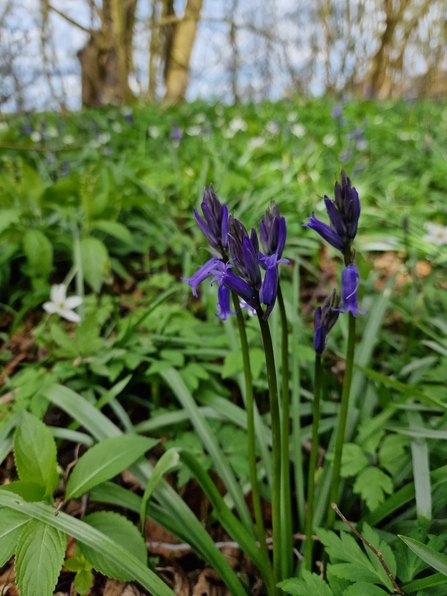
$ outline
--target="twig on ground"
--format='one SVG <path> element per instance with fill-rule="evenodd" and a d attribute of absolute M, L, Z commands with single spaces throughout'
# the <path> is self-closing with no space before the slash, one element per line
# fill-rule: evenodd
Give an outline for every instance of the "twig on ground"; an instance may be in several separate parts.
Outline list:
<path fill-rule="evenodd" d="M 337 514 L 347 525 L 356 536 L 376 555 L 379 561 L 393 585 L 395 593 L 403 596 L 404 594 L 397 584 L 396 580 L 392 574 L 383 558 L 382 553 L 378 550 L 359 533 L 357 529 L 353 526 L 341 512 L 335 503 L 330 504 Z"/>

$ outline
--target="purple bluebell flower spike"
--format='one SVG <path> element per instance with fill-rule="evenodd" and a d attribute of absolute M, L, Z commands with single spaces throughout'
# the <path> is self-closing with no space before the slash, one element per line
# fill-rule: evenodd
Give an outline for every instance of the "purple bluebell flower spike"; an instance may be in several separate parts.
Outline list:
<path fill-rule="evenodd" d="M 340 298 L 334 288 L 330 294 L 326 299 L 322 307 L 318 306 L 315 312 L 314 319 L 314 346 L 315 352 L 319 355 L 321 355 L 325 348 L 326 344 L 327 335 L 335 324 L 340 313 L 338 308 L 340 303 Z"/>
<path fill-rule="evenodd" d="M 272 201 L 270 209 L 265 211 L 264 217 L 260 223 L 260 236 L 265 255 L 270 256 L 275 253 L 280 260 L 285 245 L 286 235 L 286 221 L 284 217 L 281 217 L 276 203 Z"/>
<path fill-rule="evenodd" d="M 221 254 L 223 258 L 226 258 L 226 251 L 228 244 L 228 223 L 229 215 L 227 205 L 221 204 L 216 194 L 212 185 L 205 189 L 201 206 L 204 218 L 203 220 L 196 209 L 194 211 L 194 216 L 201 230 L 207 239 L 211 246 Z"/>
<path fill-rule="evenodd" d="M 367 314 L 367 311 L 358 310 L 358 289 L 360 278 L 359 272 L 357 266 L 354 264 L 349 264 L 343 269 L 342 276 L 342 292 L 343 308 L 333 309 L 343 313 L 350 312 L 355 318 L 357 314 Z"/>
<path fill-rule="evenodd" d="M 331 224 L 330 226 L 322 222 L 315 217 L 314 213 L 303 226 L 312 228 L 334 247 L 344 253 L 351 245 L 355 237 L 357 232 L 360 213 L 360 203 L 358 194 L 356 188 L 351 186 L 350 180 L 342 169 L 341 176 L 341 185 L 336 181 L 334 192 L 335 197 L 333 202 L 326 195 L 324 198 L 326 208 Z"/>

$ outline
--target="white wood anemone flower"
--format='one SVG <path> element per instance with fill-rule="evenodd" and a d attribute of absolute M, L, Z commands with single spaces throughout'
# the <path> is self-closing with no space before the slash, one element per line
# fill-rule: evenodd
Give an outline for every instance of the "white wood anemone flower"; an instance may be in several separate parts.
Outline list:
<path fill-rule="evenodd" d="M 69 321 L 78 323 L 81 321 L 81 317 L 73 309 L 81 305 L 83 301 L 82 297 L 76 296 L 66 297 L 67 288 L 65 284 L 55 284 L 57 285 L 52 285 L 50 293 L 50 301 L 43 304 L 43 307 L 46 312 L 50 314 L 57 314 L 61 317 Z"/>
<path fill-rule="evenodd" d="M 422 239 L 437 245 L 447 245 L 447 226 L 430 222 L 425 224 L 425 228 L 428 233 Z"/>

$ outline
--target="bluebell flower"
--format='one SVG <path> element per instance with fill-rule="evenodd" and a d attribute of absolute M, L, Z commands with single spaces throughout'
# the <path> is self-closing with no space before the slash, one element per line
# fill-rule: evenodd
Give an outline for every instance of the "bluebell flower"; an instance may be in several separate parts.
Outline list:
<path fill-rule="evenodd" d="M 319 305 L 315 311 L 314 320 L 314 349 L 317 354 L 321 355 L 325 348 L 326 344 L 327 335 L 335 324 L 340 313 L 338 307 L 340 303 L 340 298 L 334 289 L 326 299 L 322 307 Z"/>
<path fill-rule="evenodd" d="M 231 291 L 227 287 L 222 284 L 220 284 L 218 288 L 218 300 L 216 304 L 218 311 L 216 315 L 224 321 L 228 318 L 229 315 L 234 315 L 237 313 L 231 310 L 230 304 L 231 298 Z"/>
<path fill-rule="evenodd" d="M 285 245 L 286 235 L 286 221 L 284 217 L 281 217 L 276 203 L 272 201 L 270 209 L 265 211 L 264 217 L 260 223 L 260 236 L 265 255 L 270 256 L 275 253 L 280 260 Z"/>
<path fill-rule="evenodd" d="M 203 220 L 196 209 L 194 211 L 194 216 L 201 230 L 212 247 L 220 253 L 224 259 L 227 257 L 226 252 L 228 244 L 228 235 L 229 215 L 227 205 L 221 204 L 216 194 L 212 185 L 205 189 L 201 206 L 204 217 Z"/>
<path fill-rule="evenodd" d="M 355 318 L 358 313 L 363 314 L 367 314 L 367 311 L 358 310 L 358 293 L 357 293 L 360 280 L 359 270 L 355 264 L 349 264 L 343 269 L 342 276 L 342 292 L 343 308 L 334 309 L 342 313 L 350 312 Z"/>
<path fill-rule="evenodd" d="M 259 291 L 262 282 L 260 268 L 260 258 L 258 237 L 254 228 L 252 230 L 250 236 L 241 222 L 230 215 L 229 218 L 229 246 L 235 269 L 243 280 L 252 287 L 255 292 Z"/>
<path fill-rule="evenodd" d="M 197 288 L 204 280 L 214 275 L 215 275 L 216 268 L 221 261 L 218 258 L 214 257 L 210 259 L 202 266 L 199 269 L 194 275 L 189 278 L 181 278 L 181 280 L 187 283 L 192 288 L 192 292 L 195 297 L 198 297 Z"/>
<path fill-rule="evenodd" d="M 338 105 L 333 109 L 332 114 L 332 118 L 337 119 L 342 115 L 342 106 Z"/>
<path fill-rule="evenodd" d="M 350 180 L 342 169 L 341 176 L 341 185 L 336 181 L 334 193 L 335 198 L 332 202 L 326 195 L 324 198 L 326 208 L 331 224 L 330 226 L 317 219 L 313 213 L 304 226 L 312 228 L 334 247 L 342 252 L 350 247 L 355 237 L 357 232 L 360 213 L 360 203 L 358 194 L 355 188 L 351 186 Z"/>

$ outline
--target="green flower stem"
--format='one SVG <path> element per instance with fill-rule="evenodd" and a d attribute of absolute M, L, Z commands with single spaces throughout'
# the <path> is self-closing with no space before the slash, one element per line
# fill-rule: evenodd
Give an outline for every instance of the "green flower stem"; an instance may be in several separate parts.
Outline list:
<path fill-rule="evenodd" d="M 273 580 L 273 573 L 268 550 L 262 512 L 256 462 L 256 446 L 254 416 L 254 400 L 252 379 L 249 350 L 244 318 L 239 303 L 238 295 L 232 291 L 232 297 L 235 311 L 237 315 L 237 321 L 240 339 L 244 371 L 246 402 L 247 419 L 248 453 L 249 467 L 253 505 L 257 534 L 260 546 L 261 554 L 263 561 L 263 569 L 260 569 L 265 581 L 268 593 L 271 593 Z"/>
<path fill-rule="evenodd" d="M 272 491 L 272 522 L 273 544 L 273 594 L 280 595 L 280 589 L 276 587 L 277 583 L 285 578 L 281 577 L 281 571 L 282 567 L 281 560 L 290 546 L 284 542 L 281 533 L 281 432 L 278 393 L 274 354 L 272 340 L 269 326 L 267 321 L 263 318 L 263 314 L 261 308 L 257 308 L 257 313 L 263 341 L 267 372 L 269 392 L 270 408 L 272 431 L 273 480 Z"/>
<path fill-rule="evenodd" d="M 282 392 L 281 441 L 281 524 L 282 527 L 281 532 L 284 543 L 289 546 L 282 554 L 282 578 L 290 578 L 292 574 L 293 556 L 293 530 L 291 504 L 290 469 L 289 441 L 290 431 L 290 407 L 289 384 L 289 361 L 288 338 L 288 325 L 283 296 L 279 283 L 277 296 L 281 323 L 281 376 Z"/>
<path fill-rule="evenodd" d="M 306 518 L 305 513 L 304 476 L 302 446 L 301 419 L 300 368 L 300 364 L 298 356 L 299 348 L 299 331 L 300 333 L 298 314 L 296 308 L 293 314 L 292 339 L 292 413 L 293 450 L 295 490 L 297 505 L 297 511 L 298 527 L 300 531 L 304 531 Z M 292 305 L 299 305 L 299 291 L 300 283 L 299 260 L 300 259 L 296 258 L 296 263 L 293 269 L 292 298 Z"/>
<path fill-rule="evenodd" d="M 312 572 L 313 563 L 312 559 L 313 543 L 312 537 L 314 508 L 315 484 L 315 478 L 318 456 L 319 434 L 321 387 L 322 373 L 321 356 L 316 353 L 315 362 L 315 380 L 314 391 L 313 414 L 312 441 L 309 464 L 308 483 L 307 511 L 306 526 L 306 568 Z"/>
<path fill-rule="evenodd" d="M 354 359 L 355 335 L 355 326 L 356 320 L 352 313 L 348 313 L 349 319 L 348 341 L 345 373 L 343 383 L 342 395 L 337 435 L 335 448 L 333 468 L 332 487 L 330 497 L 327 519 L 327 529 L 332 529 L 334 525 L 336 513 L 332 507 L 332 503 L 338 503 L 338 497 L 340 482 L 341 461 L 347 421 L 350 392 L 352 378 Z"/>

